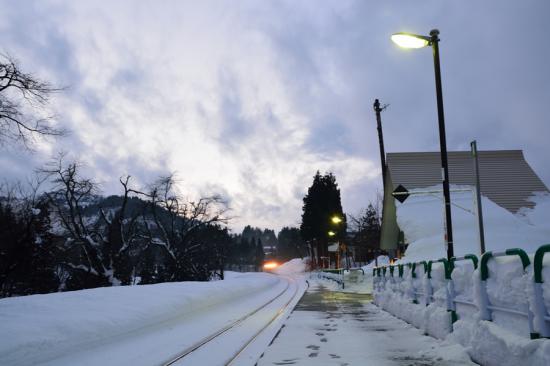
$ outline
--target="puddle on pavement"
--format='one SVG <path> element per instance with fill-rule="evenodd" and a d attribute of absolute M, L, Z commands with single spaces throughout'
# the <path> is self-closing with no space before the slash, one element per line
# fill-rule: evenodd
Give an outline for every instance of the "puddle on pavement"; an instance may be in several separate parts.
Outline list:
<path fill-rule="evenodd" d="M 372 301 L 372 294 L 362 294 L 335 292 L 329 290 L 321 286 L 319 288 L 310 290 L 307 291 L 295 307 L 294 311 L 307 311 L 330 312 L 342 314 L 352 314 L 350 315 L 364 314 L 364 312 L 358 309 L 363 307 L 363 305 Z M 345 304 L 345 308 L 341 309 L 343 304 Z M 357 311 L 353 309 L 358 308 Z"/>

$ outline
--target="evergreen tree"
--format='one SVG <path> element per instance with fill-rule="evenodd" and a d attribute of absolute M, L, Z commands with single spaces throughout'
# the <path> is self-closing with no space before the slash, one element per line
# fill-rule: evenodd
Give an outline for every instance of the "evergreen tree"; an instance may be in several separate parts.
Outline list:
<path fill-rule="evenodd" d="M 309 242 L 316 248 L 318 264 L 321 264 L 320 257 L 324 257 L 328 256 L 328 232 L 333 231 L 337 234 L 332 238 L 336 240 L 345 238 L 346 227 L 346 223 L 341 204 L 340 191 L 336 182 L 335 176 L 331 173 L 322 175 L 317 171 L 312 184 L 303 200 L 304 203 L 303 207 L 302 222 L 300 227 L 301 235 L 304 240 Z M 335 216 L 340 217 L 343 221 L 336 225 L 330 219 Z"/>
<path fill-rule="evenodd" d="M 21 200 L 16 208 L 9 204 L 0 204 L 0 297 L 38 293 L 46 293 L 58 290 L 59 281 L 55 273 L 56 250 L 53 235 L 49 233 L 50 227 L 48 206 L 43 202 L 38 202 L 34 208 L 29 201 Z"/>
<path fill-rule="evenodd" d="M 277 238 L 278 242 L 277 247 L 277 257 L 282 260 L 286 261 L 298 257 L 303 258 L 306 252 L 305 244 L 300 234 L 300 230 L 297 228 L 283 227 L 279 233 Z"/>

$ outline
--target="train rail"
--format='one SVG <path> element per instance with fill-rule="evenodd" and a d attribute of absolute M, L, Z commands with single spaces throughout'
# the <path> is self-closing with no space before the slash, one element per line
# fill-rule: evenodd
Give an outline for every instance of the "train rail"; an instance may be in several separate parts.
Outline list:
<path fill-rule="evenodd" d="M 261 336 L 264 331 L 283 315 L 299 294 L 300 284 L 292 278 L 286 277 L 281 277 L 288 282 L 284 289 L 275 296 L 248 313 L 233 322 L 203 338 L 179 353 L 166 362 L 162 363 L 163 366 L 178 365 L 186 365 L 186 359 L 191 358 L 195 352 L 199 352 L 202 350 L 209 350 L 208 346 L 226 336 L 229 336 L 232 331 L 245 324 L 247 321 L 252 322 L 257 315 L 263 310 L 267 310 L 269 306 L 275 303 L 280 299 L 285 299 L 282 305 L 277 307 L 272 316 L 258 329 L 242 344 L 237 348 L 232 349 L 228 354 L 223 361 L 220 361 L 219 365 L 235 365 L 245 350 Z M 292 294 L 287 301 L 283 296 L 289 293 L 291 286 L 295 287 Z M 212 351 L 217 351 L 214 346 Z M 273 309 L 270 313 L 272 315 Z"/>

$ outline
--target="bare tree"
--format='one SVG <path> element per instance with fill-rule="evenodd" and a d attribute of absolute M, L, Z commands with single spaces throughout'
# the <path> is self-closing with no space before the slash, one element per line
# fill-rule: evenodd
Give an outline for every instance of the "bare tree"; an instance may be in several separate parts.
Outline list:
<path fill-rule="evenodd" d="M 102 256 L 101 248 L 105 239 L 97 221 L 91 221 L 84 215 L 84 208 L 94 197 L 98 192 L 98 184 L 89 179 L 80 176 L 80 165 L 75 162 L 64 164 L 64 155 L 61 155 L 39 171 L 50 179 L 54 189 L 46 193 L 54 213 L 67 238 L 65 248 L 67 255 L 67 260 L 64 264 L 76 277 L 80 276 L 79 282 L 84 282 L 77 285 L 83 288 L 92 287 L 113 283 L 113 272 Z"/>
<path fill-rule="evenodd" d="M 175 180 L 173 175 L 160 178 L 151 186 L 148 195 L 150 199 L 151 214 L 160 240 L 155 240 L 151 232 L 151 244 L 163 247 L 172 262 L 171 268 L 172 274 L 170 280 L 183 280 L 191 278 L 201 278 L 205 273 L 204 265 L 209 262 L 203 257 L 208 254 L 215 258 L 217 253 L 205 253 L 206 243 L 198 237 L 202 230 L 211 225 L 227 224 L 229 219 L 227 215 L 228 209 L 227 204 L 220 196 L 216 195 L 201 198 L 197 201 L 188 201 L 175 191 Z"/>
<path fill-rule="evenodd" d="M 107 261 L 107 267 L 114 269 L 113 277 L 117 279 L 121 284 L 126 285 L 130 284 L 134 281 L 135 267 L 130 258 L 129 252 L 139 240 L 141 236 L 140 228 L 138 224 L 140 219 L 145 215 L 145 212 L 135 212 L 130 215 L 128 213 L 128 204 L 129 200 L 132 195 L 145 195 L 144 193 L 130 187 L 130 182 L 131 176 L 127 175 L 118 179 L 124 191 L 120 205 L 112 214 L 105 212 L 103 208 L 100 208 L 100 216 L 107 226 L 107 233 L 104 239 L 103 252 L 103 256 Z"/>
<path fill-rule="evenodd" d="M 54 127 L 52 117 L 47 115 L 46 108 L 52 93 L 60 90 L 49 83 L 21 70 L 16 60 L 7 55 L 0 55 L 0 144 L 12 141 L 19 142 L 29 148 L 37 136 L 60 136 L 66 134 L 65 130 Z"/>
<path fill-rule="evenodd" d="M 129 253 L 137 239 L 140 232 L 137 219 L 144 216 L 143 212 L 128 214 L 128 203 L 131 196 L 144 194 L 130 187 L 130 176 L 126 176 L 119 179 L 124 191 L 120 201 L 109 207 L 107 213 L 103 207 L 99 207 L 99 215 L 84 212 L 88 204 L 99 202 L 98 193 L 98 184 L 80 175 L 80 165 L 75 162 L 64 164 L 62 154 L 58 159 L 49 163 L 41 172 L 48 176 L 54 185 L 53 189 L 46 193 L 55 215 L 67 239 L 65 246 L 68 256 L 66 266 L 72 274 L 83 277 L 76 286 L 88 287 L 96 284 L 125 285 L 132 283 L 134 275 L 134 265 L 131 260 Z"/>

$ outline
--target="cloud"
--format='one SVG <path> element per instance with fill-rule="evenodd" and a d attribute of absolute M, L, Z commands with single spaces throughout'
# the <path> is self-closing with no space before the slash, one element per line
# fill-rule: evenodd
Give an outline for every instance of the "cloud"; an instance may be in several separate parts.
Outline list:
<path fill-rule="evenodd" d="M 357 1 L 335 2 L 193 2 L 167 1 L 160 3 L 120 1 L 108 4 L 89 1 L 29 1 L 22 4 L 4 3 L 6 16 L 0 22 L 0 39 L 5 49 L 19 58 L 25 68 L 69 88 L 54 101 L 62 123 L 74 131 L 68 139 L 42 144 L 39 153 L 29 158 L 37 166 L 58 150 L 66 150 L 86 163 L 88 173 L 103 182 L 105 193 L 118 193 L 117 177 L 129 172 L 143 185 L 168 172 L 177 172 L 182 190 L 191 197 L 218 191 L 232 202 L 235 230 L 247 224 L 276 228 L 299 223 L 303 198 L 316 170 L 335 172 L 342 194 L 344 209 L 353 214 L 373 200 L 380 185 L 378 146 L 372 103 L 376 97 L 391 105 L 383 114 L 386 151 L 419 151 L 439 149 L 431 57 L 429 49 L 407 52 L 396 49 L 387 39 L 392 32 L 406 30 L 425 33 L 435 26 L 441 28 L 443 80 L 449 150 L 464 149 L 476 137 L 482 149 L 521 148 L 543 180 L 550 183 L 550 171 L 544 160 L 550 153 L 547 142 L 550 126 L 545 120 L 550 113 L 549 73 L 545 72 L 550 47 L 544 39 L 545 19 L 549 6 L 538 1 L 506 6 L 495 0 L 482 3 L 444 4 L 434 1 L 423 7 L 405 2 L 399 4 Z M 7 177 L 23 176 L 22 152 L 8 151 L 0 161 Z M 512 36 L 512 45 L 502 43 L 502 29 Z"/>

